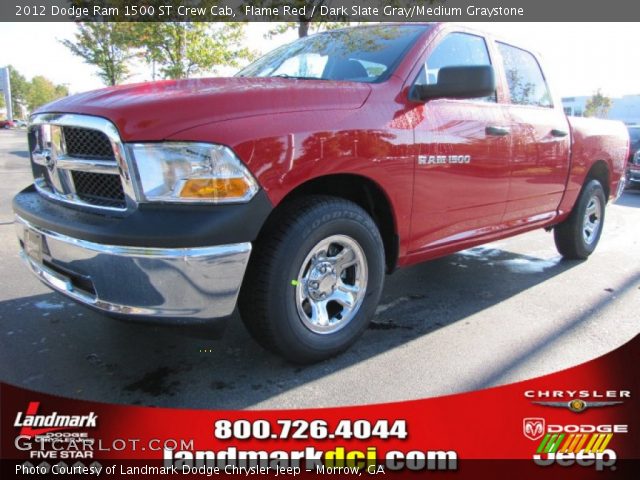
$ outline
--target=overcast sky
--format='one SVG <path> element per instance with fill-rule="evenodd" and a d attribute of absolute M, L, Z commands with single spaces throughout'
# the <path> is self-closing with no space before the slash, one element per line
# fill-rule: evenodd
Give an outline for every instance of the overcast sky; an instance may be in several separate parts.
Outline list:
<path fill-rule="evenodd" d="M 637 53 L 638 35 L 638 23 L 473 23 L 473 27 L 484 30 L 489 30 L 505 38 L 537 50 L 543 57 L 547 74 L 551 76 L 556 94 L 563 96 L 591 95 L 599 87 L 608 95 L 640 94 L 640 57 Z M 75 28 L 74 23 L 0 23 L 0 38 L 3 44 L 0 54 L 0 66 L 11 64 L 28 78 L 38 75 L 43 75 L 60 84 L 67 84 L 72 94 L 103 86 L 95 74 L 95 69 L 70 53 L 67 48 L 60 44 L 58 40 L 72 38 Z M 294 40 L 296 36 L 295 32 L 268 41 L 262 37 L 271 24 L 249 23 L 246 29 L 248 45 L 264 53 L 283 43 Z M 141 63 L 136 69 L 137 73 L 130 81 L 151 80 L 151 70 Z M 232 74 L 234 70 L 227 70 L 225 74 Z"/>

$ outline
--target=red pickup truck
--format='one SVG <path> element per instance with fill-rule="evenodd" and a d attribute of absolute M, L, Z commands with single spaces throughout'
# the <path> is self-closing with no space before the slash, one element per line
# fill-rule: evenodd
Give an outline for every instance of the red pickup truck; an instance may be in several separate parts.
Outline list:
<path fill-rule="evenodd" d="M 553 229 L 558 252 L 569 259 L 586 259 L 594 250 L 602 232 L 606 203 L 622 191 L 629 140 L 625 126 L 614 121 L 566 118 L 534 53 L 487 34 L 447 24 L 395 24 L 328 31 L 279 48 L 242 70 L 236 77 L 159 82 L 111 88 L 68 97 L 41 108 L 32 116 L 28 134 L 35 183 L 15 196 L 14 207 L 22 256 L 33 273 L 49 286 L 86 305 L 112 315 L 178 322 L 206 321 L 230 315 L 237 305 L 250 334 L 261 344 L 295 362 L 315 362 L 341 352 L 359 337 L 375 312 L 386 272 L 537 228 Z"/>

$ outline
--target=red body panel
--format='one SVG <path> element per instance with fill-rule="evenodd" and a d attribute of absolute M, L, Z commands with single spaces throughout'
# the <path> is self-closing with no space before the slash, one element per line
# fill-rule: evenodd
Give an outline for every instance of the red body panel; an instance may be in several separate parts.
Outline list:
<path fill-rule="evenodd" d="M 391 206 L 400 243 L 398 265 L 405 265 L 446 254 L 477 244 L 561 221 L 571 210 L 590 167 L 600 159 L 609 166 L 610 190 L 613 195 L 623 171 L 628 145 L 622 123 L 572 119 L 570 127 L 559 103 L 552 109 L 510 106 L 501 67 L 490 36 L 485 35 L 498 76 L 497 103 L 470 101 L 436 100 L 423 104 L 409 101 L 408 91 L 431 48 L 449 31 L 464 31 L 468 29 L 439 24 L 422 36 L 386 81 L 378 84 L 272 78 L 262 79 L 235 78 L 159 82 L 107 89 L 75 96 L 51 104 L 40 111 L 90 114 L 108 118 L 116 124 L 124 141 L 182 140 L 219 143 L 232 147 L 259 182 L 275 206 L 297 187 L 315 178 L 335 174 L 354 174 L 371 180 L 383 190 Z M 419 159 L 433 155 L 470 155 L 469 164 L 419 165 Z M 485 134 L 486 126 L 509 126 L 513 134 L 507 137 L 491 137 Z M 571 137 L 551 137 L 551 129 L 570 129 Z"/>
<path fill-rule="evenodd" d="M 609 189 L 610 196 L 615 194 L 621 178 L 624 173 L 628 154 L 629 144 L 628 132 L 622 122 L 574 117 L 569 117 L 572 147 L 571 166 L 564 196 L 559 208 L 559 215 L 563 218 L 569 214 L 575 202 L 589 170 L 596 161 L 604 161 L 608 167 L 610 184 Z"/>
<path fill-rule="evenodd" d="M 406 110 L 402 104 L 396 102 L 390 93 L 399 90 L 401 82 L 393 78 L 383 85 L 371 85 L 371 96 L 361 108 L 356 110 L 313 111 L 272 114 L 268 118 L 255 116 L 205 125 L 175 135 L 170 139 L 198 141 L 204 140 L 229 144 L 243 160 L 275 205 L 279 204 L 293 189 L 312 179 L 333 174 L 355 174 L 370 179 L 384 190 L 395 214 L 395 222 L 399 237 L 406 242 L 410 231 L 414 164 L 416 156 L 413 133 L 414 109 Z M 316 83 L 308 80 L 288 80 L 294 90 L 298 84 Z"/>
<path fill-rule="evenodd" d="M 115 123 L 124 141 L 149 141 L 162 140 L 180 131 L 211 123 L 252 116 L 269 116 L 285 112 L 324 111 L 334 111 L 356 109 L 362 105 L 370 93 L 369 84 L 355 83 L 313 81 L 297 82 L 293 86 L 290 80 L 279 78 L 210 78 L 154 82 L 107 88 L 64 98 L 48 105 L 39 111 L 89 114 L 107 118 Z"/>
<path fill-rule="evenodd" d="M 510 175 L 509 198 L 505 214 L 504 221 L 508 222 L 537 215 L 546 215 L 553 216 L 563 196 L 570 163 L 570 138 L 567 118 L 561 110 L 510 105 L 506 107 L 507 121 L 512 130 L 512 139 L 510 161 Z M 550 132 L 555 129 L 568 133 L 563 137 L 555 137 Z"/>
<path fill-rule="evenodd" d="M 473 103 L 449 100 L 436 100 L 417 108 L 424 109 L 423 119 L 416 127 L 416 140 L 419 154 L 425 156 L 470 155 L 470 164 L 430 164 L 418 166 L 416 170 L 411 252 L 415 252 L 441 246 L 477 236 L 481 232 L 500 224 L 503 217 L 509 186 L 509 140 L 505 137 L 488 137 L 485 133 L 486 126 L 503 125 L 505 121 L 502 108 L 493 104 L 477 102 Z"/>

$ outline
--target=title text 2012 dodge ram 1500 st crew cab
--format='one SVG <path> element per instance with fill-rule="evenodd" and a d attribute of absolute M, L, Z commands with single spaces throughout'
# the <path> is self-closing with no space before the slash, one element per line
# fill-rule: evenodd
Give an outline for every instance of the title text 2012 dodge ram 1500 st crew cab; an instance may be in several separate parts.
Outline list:
<path fill-rule="evenodd" d="M 159 82 L 111 88 L 72 96 L 45 106 L 32 116 L 28 133 L 35 184 L 15 196 L 14 205 L 22 254 L 32 272 L 48 285 L 82 303 L 111 314 L 182 322 L 229 316 L 238 303 L 242 319 L 257 342 L 296 362 L 323 360 L 347 348 L 367 326 L 381 294 L 385 272 L 536 228 L 553 228 L 558 251 L 567 258 L 584 259 L 592 253 L 602 232 L 606 203 L 622 189 L 628 145 L 627 130 L 618 122 L 566 118 L 536 55 L 493 36 L 450 25 L 395 24 L 330 31 L 296 41 L 269 54 L 242 70 L 236 77 Z"/>

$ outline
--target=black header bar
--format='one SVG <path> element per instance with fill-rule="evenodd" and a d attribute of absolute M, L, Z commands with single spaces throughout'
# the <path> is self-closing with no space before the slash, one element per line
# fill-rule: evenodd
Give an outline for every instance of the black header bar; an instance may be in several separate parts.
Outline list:
<path fill-rule="evenodd" d="M 631 21 L 640 19 L 640 3 L 628 0 L 584 0 L 578 1 L 564 0 L 326 0 L 114 0 L 1 0 L 0 5 L 0 22 L 42 22 L 85 21 L 121 22 L 140 21 L 193 21 L 197 22 L 228 21 L 341 21 L 364 22 L 500 21 L 552 21 L 570 22 L 585 21 Z"/>

